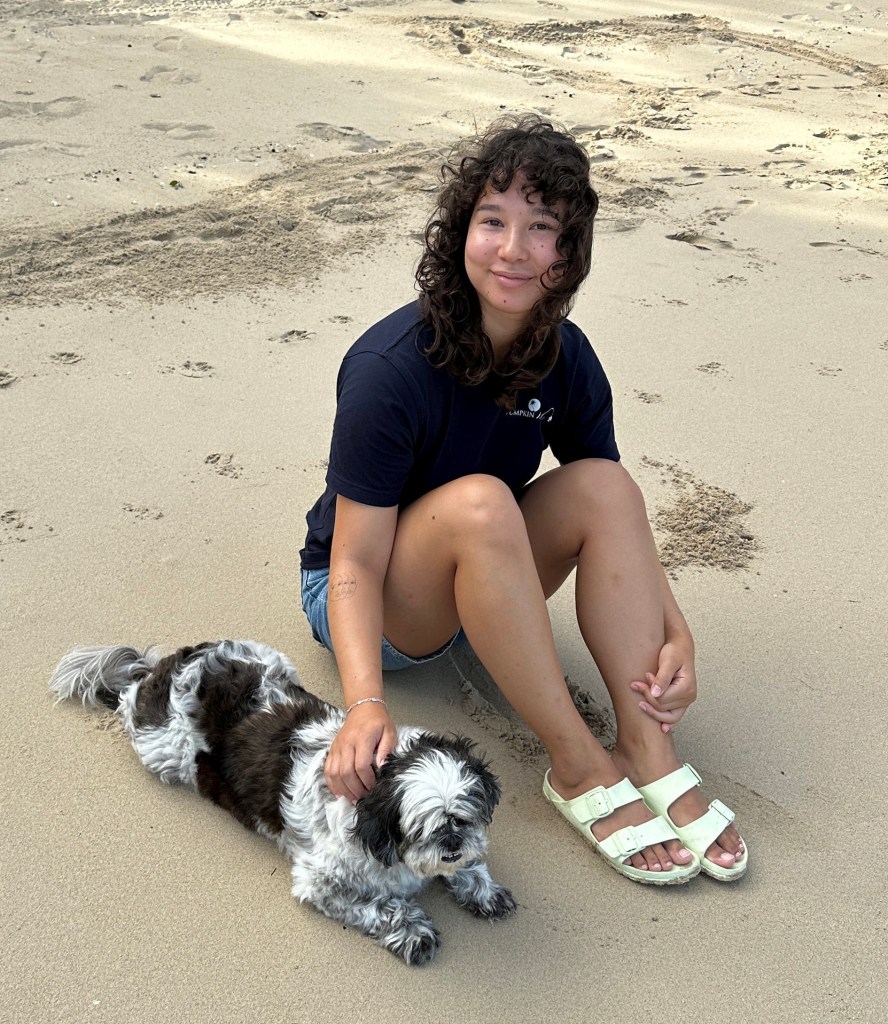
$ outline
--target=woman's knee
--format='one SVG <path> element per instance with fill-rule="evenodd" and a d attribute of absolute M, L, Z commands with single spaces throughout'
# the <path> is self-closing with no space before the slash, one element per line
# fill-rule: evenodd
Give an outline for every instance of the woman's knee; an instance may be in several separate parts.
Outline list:
<path fill-rule="evenodd" d="M 540 507 L 551 509 L 558 508 L 561 521 L 587 525 L 612 517 L 624 519 L 628 517 L 646 519 L 646 508 L 642 492 L 626 469 L 619 463 L 604 459 L 586 459 L 564 465 L 548 474 L 538 482 L 542 485 L 527 506 L 539 515 Z"/>
<path fill-rule="evenodd" d="M 485 474 L 471 474 L 448 485 L 448 511 L 451 522 L 463 536 L 499 540 L 509 539 L 517 534 L 522 540 L 526 540 L 524 521 L 517 502 L 509 487 L 501 479 Z"/>
<path fill-rule="evenodd" d="M 582 495 L 592 506 L 605 511 L 615 509 L 646 514 L 644 498 L 640 488 L 622 464 L 604 459 L 587 459 L 571 464 L 577 467 L 578 486 L 582 491 Z"/>

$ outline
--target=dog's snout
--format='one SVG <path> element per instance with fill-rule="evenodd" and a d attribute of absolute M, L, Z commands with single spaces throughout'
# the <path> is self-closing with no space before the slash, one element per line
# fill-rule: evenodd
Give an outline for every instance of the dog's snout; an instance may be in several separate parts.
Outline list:
<path fill-rule="evenodd" d="M 441 842 L 441 846 L 444 851 L 451 854 L 457 852 L 460 848 L 462 844 L 462 838 L 458 835 L 452 833 L 444 836 Z"/>

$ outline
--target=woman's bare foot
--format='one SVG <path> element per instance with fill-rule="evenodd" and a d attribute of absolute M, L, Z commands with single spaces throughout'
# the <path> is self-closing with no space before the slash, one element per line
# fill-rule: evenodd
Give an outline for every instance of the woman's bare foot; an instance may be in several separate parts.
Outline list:
<path fill-rule="evenodd" d="M 675 753 L 670 738 L 664 737 L 668 742 L 660 745 L 663 749 L 637 749 L 630 752 L 621 748 L 619 742 L 610 755 L 618 773 L 625 775 L 637 786 L 644 786 L 671 773 L 682 766 Z M 705 852 L 705 857 L 713 863 L 724 868 L 732 868 L 742 856 L 745 850 L 741 837 L 735 826 L 731 823 Z M 669 815 L 676 826 L 684 826 L 699 818 L 708 811 L 709 801 L 698 787 L 694 787 L 673 802 L 669 808 Z M 670 844 L 666 844 L 668 853 Z"/>
<path fill-rule="evenodd" d="M 678 840 L 663 844 L 656 844 L 648 847 L 622 862 L 642 870 L 667 873 L 677 866 L 684 867 L 692 860 L 693 855 Z M 600 842 L 620 829 L 629 826 L 638 826 L 655 817 L 641 799 L 616 809 L 609 815 L 593 823 L 591 831 Z M 598 786 L 611 787 L 626 777 L 626 773 L 617 771 L 605 778 L 594 779 L 587 777 L 574 781 L 559 776 L 553 767 L 549 774 L 549 782 L 558 795 L 568 801 Z"/>

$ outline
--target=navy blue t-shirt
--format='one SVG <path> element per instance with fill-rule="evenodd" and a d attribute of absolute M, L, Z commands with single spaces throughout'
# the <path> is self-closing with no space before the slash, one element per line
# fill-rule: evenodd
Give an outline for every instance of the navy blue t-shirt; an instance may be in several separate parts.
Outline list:
<path fill-rule="evenodd" d="M 535 474 L 547 446 L 562 464 L 591 456 L 619 461 L 613 426 L 611 389 L 601 365 L 584 334 L 568 320 L 561 328 L 561 350 L 553 370 L 535 388 L 520 392 L 514 412 L 499 408 L 488 385 L 468 386 L 457 381 L 448 371 L 433 366 L 424 352 L 433 338 L 414 301 L 375 324 L 353 345 L 343 360 L 337 383 L 337 403 L 325 491 L 307 515 L 308 535 L 300 556 L 303 569 L 329 566 L 337 494 L 367 505 L 402 508 L 437 487 L 468 474 L 481 473 L 499 477 L 518 495 Z"/>

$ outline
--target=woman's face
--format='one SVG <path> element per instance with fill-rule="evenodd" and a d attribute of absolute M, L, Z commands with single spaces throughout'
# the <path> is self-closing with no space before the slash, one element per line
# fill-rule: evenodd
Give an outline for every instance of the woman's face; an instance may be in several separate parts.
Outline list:
<path fill-rule="evenodd" d="M 486 188 L 475 205 L 466 239 L 464 257 L 467 275 L 478 296 L 481 307 L 483 327 L 492 340 L 514 340 L 537 302 L 546 292 L 543 282 L 551 266 L 561 258 L 556 246 L 561 230 L 558 210 L 543 206 L 540 195 L 521 191 L 525 180 L 520 174 L 516 174 L 508 190 L 502 193 Z"/>

